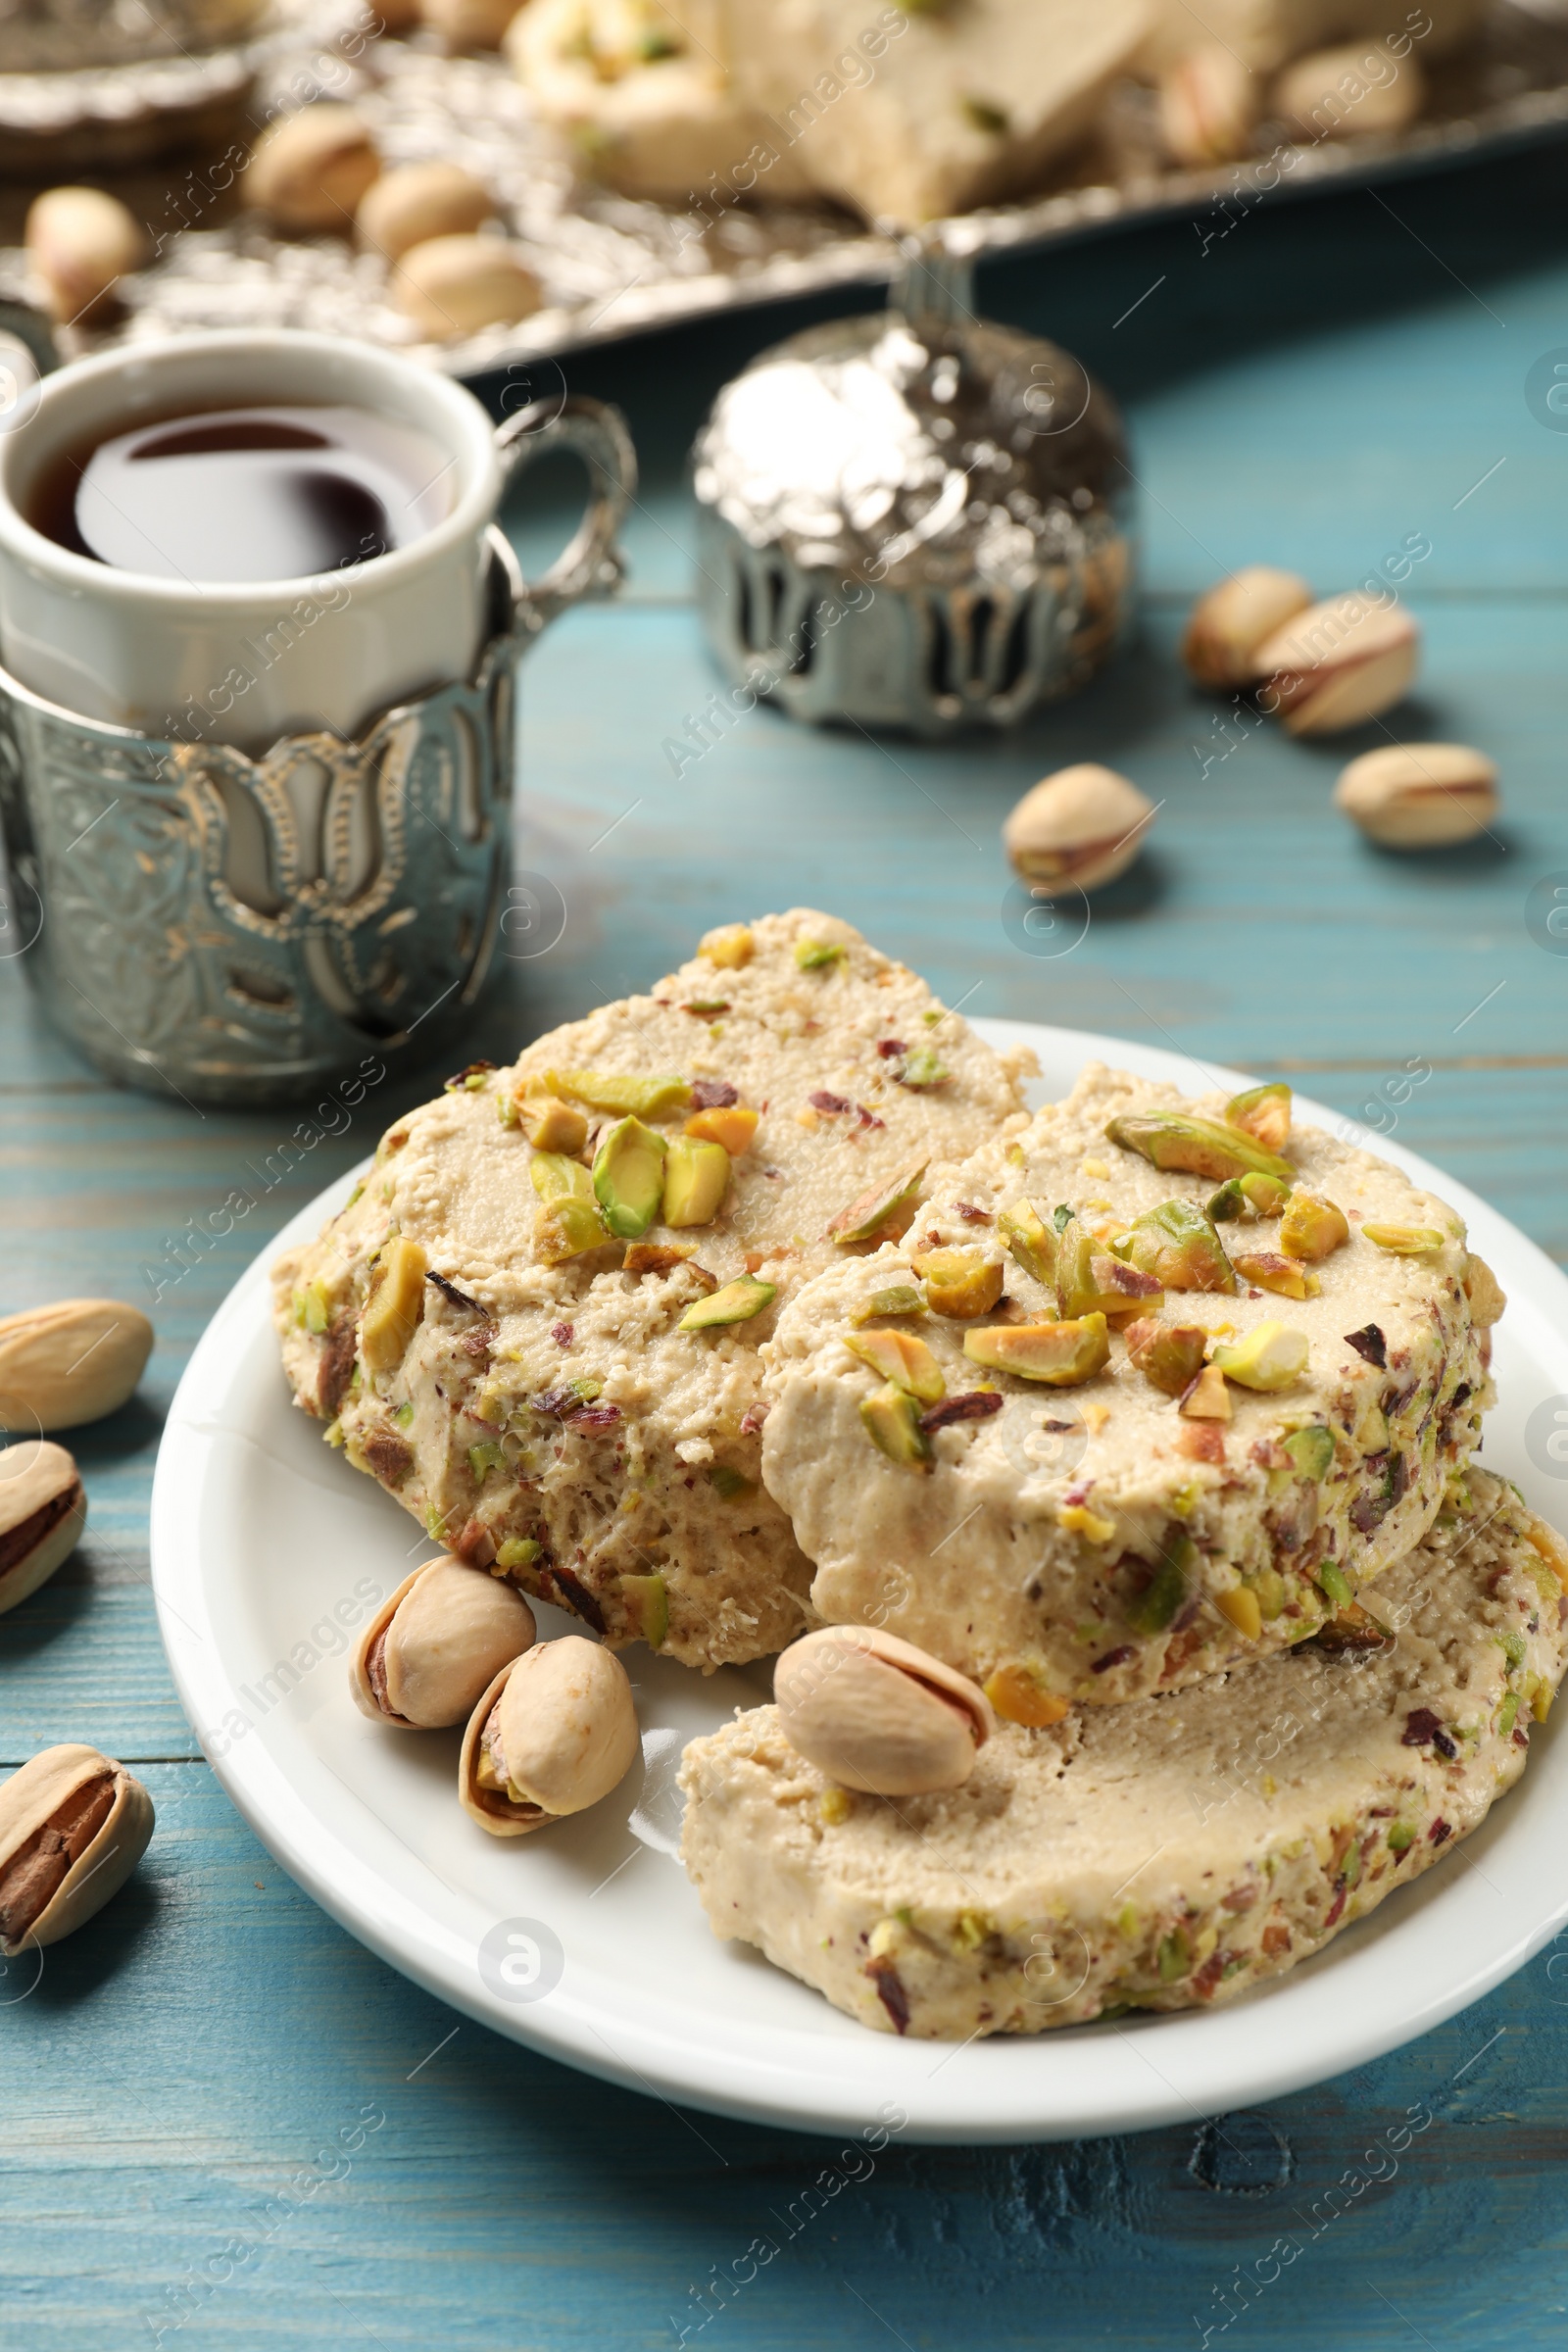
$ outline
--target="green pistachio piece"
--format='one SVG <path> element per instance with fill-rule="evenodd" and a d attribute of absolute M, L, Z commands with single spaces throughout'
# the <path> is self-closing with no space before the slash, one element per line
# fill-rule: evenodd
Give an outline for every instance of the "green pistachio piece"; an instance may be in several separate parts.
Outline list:
<path fill-rule="evenodd" d="M 952 1073 L 931 1047 L 922 1046 L 914 1049 L 905 1057 L 897 1072 L 898 1083 L 910 1090 L 917 1091 L 932 1089 L 950 1082 Z"/>
<path fill-rule="evenodd" d="M 536 1193 L 544 1202 L 572 1198 L 587 1200 L 593 1199 L 593 1189 L 588 1170 L 577 1160 L 554 1152 L 534 1152 L 530 1162 L 530 1179 Z"/>
<path fill-rule="evenodd" d="M 590 1070 L 544 1072 L 544 1083 L 554 1095 L 583 1102 L 594 1108 L 614 1114 L 647 1117 L 687 1105 L 692 1098 L 689 1084 L 676 1073 L 647 1077 Z"/>
<path fill-rule="evenodd" d="M 1282 1082 L 1269 1082 L 1238 1094 L 1226 1104 L 1225 1121 L 1247 1134 L 1270 1152 L 1281 1152 L 1290 1135 L 1293 1095 L 1290 1086 Z"/>
<path fill-rule="evenodd" d="M 903 1208 L 912 1203 L 930 1155 L 924 1154 L 904 1163 L 887 1177 L 860 1194 L 832 1219 L 827 1229 L 827 1236 L 842 1246 L 866 1241 Z"/>
<path fill-rule="evenodd" d="M 1238 1252 L 1233 1262 L 1237 1275 L 1244 1281 L 1259 1289 L 1299 1300 L 1320 1295 L 1321 1284 L 1318 1278 L 1298 1261 L 1274 1251 L 1260 1250 L 1249 1252 Z"/>
<path fill-rule="evenodd" d="M 852 1319 L 858 1325 L 875 1318 L 908 1315 L 924 1315 L 930 1311 L 922 1292 L 912 1284 L 900 1284 L 876 1291 L 854 1314 Z"/>
<path fill-rule="evenodd" d="M 544 1265 L 555 1265 L 607 1245 L 610 1236 L 593 1200 L 569 1195 L 542 1201 L 534 1219 L 534 1245 Z"/>
<path fill-rule="evenodd" d="M 1274 1392 L 1290 1388 L 1305 1370 L 1309 1359 L 1309 1344 L 1305 1334 L 1275 1321 L 1265 1321 L 1234 1346 L 1216 1346 L 1210 1359 L 1229 1380 L 1253 1391 Z"/>
<path fill-rule="evenodd" d="M 683 1314 L 675 1328 L 680 1331 L 696 1331 L 750 1320 L 768 1305 L 776 1295 L 776 1286 L 745 1274 L 696 1302 Z"/>
<path fill-rule="evenodd" d="M 716 1463 L 710 1468 L 708 1475 L 710 1484 L 721 1499 L 728 1500 L 756 1492 L 754 1483 L 728 1464 Z"/>
<path fill-rule="evenodd" d="M 1390 1851 L 1398 1854 L 1404 1854 L 1415 1841 L 1417 1832 L 1411 1826 L 1396 1822 L 1389 1830 L 1387 1841 Z"/>
<path fill-rule="evenodd" d="M 1242 1194 L 1257 1215 L 1267 1217 L 1281 1214 L 1291 1197 L 1290 1185 L 1268 1174 L 1250 1172 L 1237 1180 Z"/>
<path fill-rule="evenodd" d="M 924 1340 L 913 1334 L 885 1330 L 847 1334 L 843 1343 L 848 1349 L 887 1381 L 926 1404 L 940 1400 L 945 1394 L 945 1380 L 936 1358 Z"/>
<path fill-rule="evenodd" d="M 794 954 L 797 966 L 803 971 L 828 968 L 846 957 L 848 949 L 841 943 L 825 943 L 803 939 L 797 943 Z"/>
<path fill-rule="evenodd" d="M 1149 1584 L 1125 1613 L 1134 1632 L 1150 1638 L 1169 1627 L 1189 1596 L 1192 1572 L 1198 1558 L 1197 1546 L 1183 1531 L 1171 1531 Z"/>
<path fill-rule="evenodd" d="M 1336 1448 L 1332 1431 L 1324 1424 L 1315 1424 L 1293 1432 L 1283 1439 L 1283 1446 L 1298 1474 L 1305 1479 L 1320 1483 L 1334 1466 Z"/>
<path fill-rule="evenodd" d="M 1348 1608 L 1353 1600 L 1352 1590 L 1343 1569 L 1334 1561 L 1328 1560 L 1321 1563 L 1317 1571 L 1316 1580 L 1321 1590 L 1338 1611 Z"/>
<path fill-rule="evenodd" d="M 922 1279 L 929 1307 L 938 1315 L 956 1319 L 969 1319 L 992 1310 L 1002 1296 L 1004 1266 L 976 1250 L 950 1248 L 926 1251 L 914 1260 L 914 1269 Z"/>
<path fill-rule="evenodd" d="M 998 1214 L 997 1231 L 1022 1271 L 1048 1288 L 1054 1288 L 1056 1246 L 1055 1232 L 1047 1226 L 1030 1200 L 1022 1197 Z"/>
<path fill-rule="evenodd" d="M 1054 1386 L 1077 1386 L 1102 1369 L 1110 1357 L 1104 1314 L 1093 1311 L 1081 1318 L 1030 1325 L 995 1325 L 965 1333 L 964 1352 L 971 1360 L 986 1367 Z"/>
<path fill-rule="evenodd" d="M 1184 1930 L 1177 1929 L 1160 1940 L 1157 1949 L 1157 1967 L 1160 1983 L 1167 1984 L 1177 1982 L 1188 1973 L 1192 1965 L 1192 1950 Z"/>
<path fill-rule="evenodd" d="M 1243 1191 L 1240 1178 L 1230 1178 L 1209 1199 L 1205 1204 L 1205 1213 L 1214 1224 L 1249 1218 L 1255 1213 L 1250 1200 Z"/>
<path fill-rule="evenodd" d="M 636 1241 L 646 1232 L 659 1213 L 662 1195 L 665 1157 L 668 1148 L 664 1138 L 632 1115 L 617 1122 L 605 1136 L 593 1161 L 592 1186 L 610 1231 L 621 1240 Z"/>
<path fill-rule="evenodd" d="M 1425 1255 L 1439 1250 L 1445 1246 L 1446 1236 L 1435 1229 L 1381 1223 L 1364 1223 L 1361 1230 L 1366 1240 L 1385 1252 L 1402 1255 Z"/>
<path fill-rule="evenodd" d="M 1062 1230 L 1056 1249 L 1054 1285 L 1060 1313 L 1067 1320 L 1095 1313 L 1123 1313 L 1134 1307 L 1150 1307 L 1157 1302 L 1161 1287 L 1158 1280 L 1097 1247 L 1088 1230 L 1075 1220 Z"/>
<path fill-rule="evenodd" d="M 1157 1391 L 1172 1397 L 1182 1396 L 1202 1369 L 1208 1333 L 1203 1328 L 1164 1324 L 1152 1319 L 1143 1319 L 1128 1326 L 1124 1334 L 1130 1359 L 1136 1368 Z"/>
<path fill-rule="evenodd" d="M 497 1548 L 496 1564 L 506 1571 L 534 1564 L 542 1555 L 544 1545 L 535 1539 L 506 1538 Z"/>
<path fill-rule="evenodd" d="M 623 1574 L 618 1579 L 619 1596 L 638 1637 L 655 1650 L 662 1645 L 668 1631 L 668 1603 L 665 1580 L 661 1573 Z"/>
<path fill-rule="evenodd" d="M 505 1451 L 497 1441 L 486 1441 L 467 1447 L 467 1456 L 470 1472 L 476 1483 L 481 1483 L 490 1470 L 504 1468 L 506 1461 Z"/>
<path fill-rule="evenodd" d="M 1517 1715 L 1520 1701 L 1518 1692 L 1510 1692 L 1505 1697 L 1498 1715 L 1497 1732 L 1499 1739 L 1506 1740 L 1511 1734 Z"/>
<path fill-rule="evenodd" d="M 662 1194 L 662 1222 L 675 1229 L 706 1225 L 717 1214 L 728 1186 L 731 1164 L 729 1155 L 721 1144 L 681 1136 L 670 1142 L 664 1163 Z"/>
<path fill-rule="evenodd" d="M 1295 1192 L 1283 1210 L 1279 1237 L 1280 1250 L 1290 1257 L 1304 1263 L 1319 1263 L 1349 1239 L 1349 1225 L 1343 1211 L 1334 1203 L 1305 1192 Z"/>
<path fill-rule="evenodd" d="M 1119 1114 L 1109 1121 L 1104 1131 L 1108 1140 L 1143 1156 L 1159 1170 L 1185 1171 L 1219 1181 L 1251 1173 L 1267 1174 L 1289 1184 L 1294 1178 L 1295 1168 L 1240 1130 L 1174 1110 L 1152 1109 Z"/>
<path fill-rule="evenodd" d="M 314 1336 L 320 1336 L 327 1330 L 330 1317 L 330 1303 L 323 1284 L 318 1279 L 293 1295 L 293 1308 L 295 1324 Z"/>
<path fill-rule="evenodd" d="M 1288 1597 L 1284 1581 L 1277 1571 L 1270 1567 L 1259 1570 L 1249 1581 L 1258 1600 L 1262 1617 L 1267 1622 L 1273 1622 L 1282 1614 Z"/>
<path fill-rule="evenodd" d="M 920 1426 L 918 1403 L 914 1397 L 891 1383 L 870 1396 L 861 1399 L 858 1407 L 862 1422 L 876 1446 L 893 1461 L 906 1467 L 925 1464 L 931 1457 L 930 1440 Z"/>
<path fill-rule="evenodd" d="M 1174 1199 L 1142 1213 L 1114 1247 L 1134 1267 L 1156 1278 L 1162 1288 L 1171 1290 L 1234 1293 L 1237 1287 L 1235 1275 L 1209 1216 L 1197 1204 Z"/>

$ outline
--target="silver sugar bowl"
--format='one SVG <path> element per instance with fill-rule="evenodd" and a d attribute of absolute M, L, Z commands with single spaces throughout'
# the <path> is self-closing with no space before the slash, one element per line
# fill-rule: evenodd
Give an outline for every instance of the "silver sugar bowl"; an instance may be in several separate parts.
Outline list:
<path fill-rule="evenodd" d="M 703 621 L 731 684 L 773 701 L 795 717 L 943 736 L 965 728 L 1010 726 L 1038 705 L 1078 690 L 1106 660 L 1130 612 L 1134 573 L 1130 476 L 1118 411 L 1078 361 L 1052 343 L 973 317 L 970 263 L 943 248 L 909 238 L 888 311 L 811 328 L 764 352 L 720 393 L 694 448 Z"/>

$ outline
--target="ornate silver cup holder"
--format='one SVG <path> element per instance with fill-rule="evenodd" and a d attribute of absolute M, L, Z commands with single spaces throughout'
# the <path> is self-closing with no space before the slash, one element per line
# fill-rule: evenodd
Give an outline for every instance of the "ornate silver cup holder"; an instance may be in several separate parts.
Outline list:
<path fill-rule="evenodd" d="M 55 707 L 0 671 L 0 810 L 10 874 L 10 929 L 0 948 L 19 955 L 52 1019 L 108 1077 L 191 1101 L 252 1106 L 291 1100 L 374 1054 L 385 1064 L 424 1056 L 472 1010 L 491 964 L 510 868 L 517 662 L 549 620 L 580 598 L 612 594 L 622 573 L 614 539 L 635 480 L 635 458 L 618 413 L 582 398 L 522 411 L 497 436 L 511 474 L 547 449 L 575 448 L 588 468 L 591 498 L 574 540 L 542 579 L 526 582 L 501 530 L 490 530 L 492 631 L 472 675 L 390 708 L 351 741 L 323 731 L 284 738 L 257 758 L 222 745 L 157 740 Z"/>

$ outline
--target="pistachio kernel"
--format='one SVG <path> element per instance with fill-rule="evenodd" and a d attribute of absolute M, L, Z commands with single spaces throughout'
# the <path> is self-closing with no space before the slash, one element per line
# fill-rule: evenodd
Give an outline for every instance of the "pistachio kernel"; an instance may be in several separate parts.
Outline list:
<path fill-rule="evenodd" d="M 662 1202 L 668 1147 L 664 1137 L 635 1116 L 626 1116 L 610 1129 L 601 1142 L 593 1163 L 592 1186 L 607 1227 L 617 1239 L 638 1241 L 659 1214 Z"/>
<path fill-rule="evenodd" d="M 1240 1130 L 1193 1115 L 1161 1108 L 1151 1109 L 1118 1114 L 1108 1122 L 1104 1132 L 1110 1141 L 1143 1156 L 1159 1170 L 1189 1172 L 1216 1181 L 1259 1172 L 1290 1184 L 1297 1173 L 1292 1166 Z"/>
<path fill-rule="evenodd" d="M 1207 1334 L 1203 1328 L 1165 1324 L 1151 1318 L 1128 1324 L 1123 1335 L 1133 1366 L 1159 1392 L 1172 1397 L 1183 1395 L 1202 1369 Z"/>
<path fill-rule="evenodd" d="M 708 1225 L 720 1210 L 729 1182 L 731 1166 L 729 1154 L 720 1143 L 682 1136 L 670 1141 L 664 1160 L 662 1199 L 662 1221 L 673 1229 Z"/>
<path fill-rule="evenodd" d="M 1210 1360 L 1228 1379 L 1250 1390 L 1269 1393 L 1282 1391 L 1294 1385 L 1306 1369 L 1310 1351 L 1306 1334 L 1277 1322 L 1268 1321 L 1260 1324 L 1235 1346 L 1216 1346 Z"/>
<path fill-rule="evenodd" d="M 1103 1313 L 1092 1312 L 1080 1318 L 1030 1325 L 999 1325 L 966 1332 L 963 1351 L 973 1361 L 988 1368 L 1009 1372 L 1018 1377 L 1059 1387 L 1079 1385 L 1101 1371 L 1109 1360 L 1107 1327 Z"/>
<path fill-rule="evenodd" d="M 1349 1240 L 1349 1224 L 1343 1211 L 1332 1202 L 1305 1192 L 1294 1192 L 1282 1212 L 1279 1240 L 1281 1251 L 1289 1257 L 1308 1264 L 1320 1262 Z"/>
<path fill-rule="evenodd" d="M 1293 1099 L 1293 1091 L 1287 1083 L 1277 1081 L 1262 1084 L 1238 1094 L 1227 1103 L 1225 1113 L 1226 1122 L 1250 1136 L 1269 1152 L 1282 1152 L 1290 1135 Z"/>
<path fill-rule="evenodd" d="M 776 1285 L 744 1274 L 689 1307 L 674 1328 L 683 1332 L 703 1330 L 749 1320 L 762 1311 L 776 1297 Z"/>
<path fill-rule="evenodd" d="M 904 1466 L 924 1466 L 931 1460 L 931 1441 L 921 1426 L 919 1406 L 914 1396 L 891 1381 L 873 1396 L 859 1399 L 858 1410 L 862 1423 L 875 1446 L 893 1461 Z"/>
<path fill-rule="evenodd" d="M 928 1304 L 935 1314 L 954 1319 L 969 1319 L 991 1311 L 1001 1298 L 1004 1272 L 1001 1261 L 988 1259 L 979 1250 L 940 1249 L 924 1252 L 912 1261 L 913 1271 L 922 1280 Z"/>
<path fill-rule="evenodd" d="M 406 1237 L 396 1236 L 385 1245 L 373 1264 L 371 1292 L 360 1322 L 360 1353 L 371 1373 L 389 1373 L 401 1363 L 422 1315 L 427 1257 L 422 1246 Z"/>
<path fill-rule="evenodd" d="M 944 1397 L 946 1383 L 937 1359 L 924 1340 L 912 1334 L 888 1329 L 846 1334 L 842 1345 L 883 1378 L 921 1402 L 932 1403 Z"/>
<path fill-rule="evenodd" d="M 1367 1222 L 1361 1225 L 1361 1234 L 1375 1247 L 1388 1253 L 1414 1256 L 1432 1254 L 1444 1249 L 1446 1237 L 1439 1230 L 1396 1224 Z"/>
<path fill-rule="evenodd" d="M 543 1080 L 552 1093 L 586 1104 L 591 1108 L 616 1115 L 647 1118 L 689 1105 L 692 1088 L 677 1073 L 645 1077 L 591 1070 L 545 1071 Z"/>

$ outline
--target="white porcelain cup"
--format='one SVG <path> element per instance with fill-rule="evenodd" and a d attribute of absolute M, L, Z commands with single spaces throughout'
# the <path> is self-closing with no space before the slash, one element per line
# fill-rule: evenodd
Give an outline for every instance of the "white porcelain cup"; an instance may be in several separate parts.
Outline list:
<path fill-rule="evenodd" d="M 360 343 L 289 330 L 232 330 L 120 350 L 67 366 L 43 379 L 0 443 L 0 663 L 24 687 L 69 710 L 162 739 L 224 743 L 253 754 L 284 737 L 323 728 L 350 738 L 386 708 L 469 674 L 494 625 L 491 528 L 507 476 L 548 443 L 576 445 L 587 460 L 596 494 L 575 542 L 529 599 L 532 621 L 607 581 L 614 531 L 635 477 L 620 421 L 586 401 L 560 401 L 513 419 L 497 434 L 479 401 L 456 382 Z M 66 453 L 178 413 L 264 405 L 356 407 L 416 434 L 434 454 L 433 522 L 407 543 L 346 569 L 290 580 L 208 583 L 117 567 L 62 546 L 26 519 L 41 483 Z"/>

